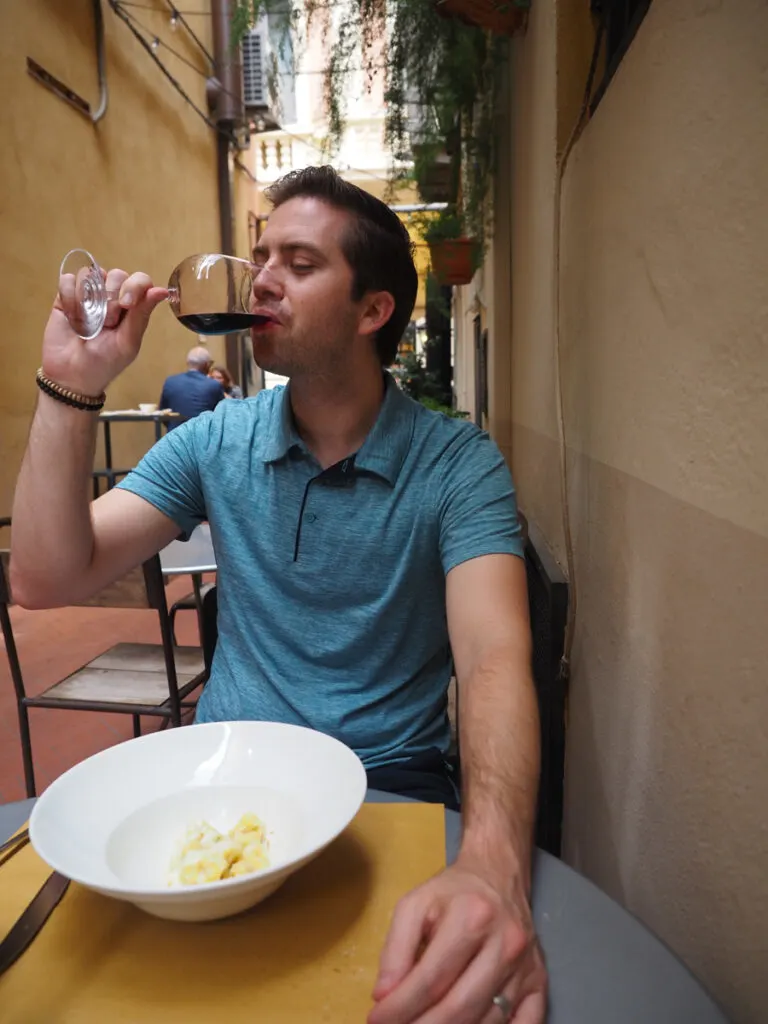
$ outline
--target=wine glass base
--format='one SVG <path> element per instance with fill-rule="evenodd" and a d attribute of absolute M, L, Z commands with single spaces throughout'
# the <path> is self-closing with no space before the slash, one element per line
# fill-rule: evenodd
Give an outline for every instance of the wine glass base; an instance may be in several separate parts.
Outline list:
<path fill-rule="evenodd" d="M 83 249 L 73 249 L 65 255 L 60 266 L 59 295 L 62 308 L 72 328 L 82 340 L 93 340 L 102 330 L 107 316 L 108 295 L 105 283 L 105 275 L 90 253 Z"/>

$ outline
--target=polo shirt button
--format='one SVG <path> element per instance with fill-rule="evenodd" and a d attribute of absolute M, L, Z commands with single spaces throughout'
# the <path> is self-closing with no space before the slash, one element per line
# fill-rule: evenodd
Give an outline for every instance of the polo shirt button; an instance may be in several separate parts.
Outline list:
<path fill-rule="evenodd" d="M 308 513 L 305 518 L 306 518 L 307 522 L 312 523 L 316 521 L 317 517 L 316 515 L 312 513 Z"/>

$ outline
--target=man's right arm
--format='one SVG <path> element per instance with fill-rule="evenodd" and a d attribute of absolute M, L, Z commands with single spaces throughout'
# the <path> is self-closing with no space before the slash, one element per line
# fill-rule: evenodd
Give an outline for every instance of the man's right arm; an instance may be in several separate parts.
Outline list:
<path fill-rule="evenodd" d="M 89 493 L 98 422 L 97 413 L 75 409 L 42 393 L 39 400 L 14 497 L 11 569 L 11 589 L 18 604 L 35 608 L 65 605 L 87 598 L 161 549 L 180 532 L 176 523 L 138 496 L 112 489 L 91 505 Z M 98 395 L 136 356 L 153 307 L 168 293 L 153 287 L 147 277 L 112 270 L 107 280 L 108 289 L 120 289 L 120 302 L 111 302 L 106 328 L 97 338 L 85 343 L 69 328 L 61 299 L 57 300 L 46 330 L 43 348 L 43 367 L 47 376 L 78 394 Z"/>

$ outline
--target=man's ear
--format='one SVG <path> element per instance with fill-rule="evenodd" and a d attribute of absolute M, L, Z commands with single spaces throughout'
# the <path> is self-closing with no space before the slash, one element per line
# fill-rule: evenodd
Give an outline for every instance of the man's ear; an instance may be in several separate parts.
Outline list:
<path fill-rule="evenodd" d="M 361 314 L 358 329 L 359 333 L 365 336 L 374 335 L 389 321 L 395 309 L 395 300 L 391 293 L 384 291 L 366 293 L 361 302 Z"/>

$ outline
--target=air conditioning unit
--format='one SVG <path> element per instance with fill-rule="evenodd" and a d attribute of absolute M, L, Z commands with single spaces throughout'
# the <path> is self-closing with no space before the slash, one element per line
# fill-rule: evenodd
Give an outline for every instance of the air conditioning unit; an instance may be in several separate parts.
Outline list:
<path fill-rule="evenodd" d="M 268 111 L 269 105 L 267 74 L 267 36 L 266 25 L 260 25 L 248 32 L 242 42 L 243 91 L 244 105 L 250 114 L 263 114 Z"/>
<path fill-rule="evenodd" d="M 247 119 L 257 126 L 256 131 L 272 130 L 279 127 L 281 121 L 290 122 L 295 119 L 295 82 L 290 62 L 284 55 L 284 39 L 281 34 L 286 30 L 280 24 L 272 25 L 268 15 L 261 18 L 255 27 L 247 33 L 242 42 L 243 96 Z"/>

